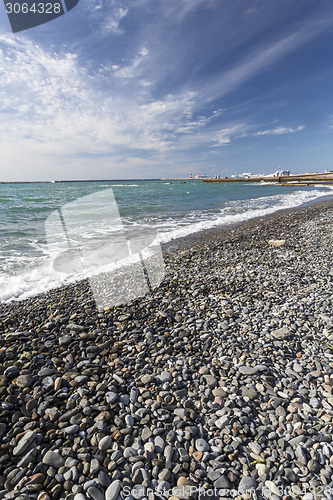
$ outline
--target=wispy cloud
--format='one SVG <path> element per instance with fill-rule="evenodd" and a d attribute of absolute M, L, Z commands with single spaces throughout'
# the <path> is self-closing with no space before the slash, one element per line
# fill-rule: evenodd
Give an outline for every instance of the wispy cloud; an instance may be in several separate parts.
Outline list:
<path fill-rule="evenodd" d="M 304 152 L 309 153 L 316 152 L 316 153 L 320 151 L 330 150 L 333 149 L 333 145 L 331 144 L 322 144 L 312 148 L 308 149 Z"/>
<path fill-rule="evenodd" d="M 122 21 L 126 16 L 128 12 L 128 7 L 119 6 L 118 1 L 117 3 L 113 0 L 106 2 L 103 0 L 89 0 L 89 2 L 83 5 L 86 14 L 91 21 L 96 25 L 98 25 L 98 30 L 95 34 L 95 37 L 114 35 L 122 35 L 125 31 L 120 26 Z"/>
<path fill-rule="evenodd" d="M 230 144 L 231 140 L 235 138 L 244 137 L 248 128 L 245 124 L 241 123 L 239 124 L 235 124 L 226 128 L 218 130 L 218 132 L 212 137 L 213 143 L 210 147 L 217 147 L 224 146 Z"/>
<path fill-rule="evenodd" d="M 285 127 L 279 127 L 272 129 L 270 129 L 259 131 L 253 134 L 253 136 L 257 136 L 276 135 L 284 135 L 286 134 L 299 132 L 303 130 L 304 126 L 301 125 L 295 128 Z"/>
<path fill-rule="evenodd" d="M 298 49 L 315 38 L 333 25 L 333 16 L 322 18 L 304 24 L 295 31 L 271 43 L 260 48 L 256 47 L 255 51 L 251 53 L 240 61 L 231 69 L 224 71 L 213 81 L 204 85 L 201 93 L 209 98 L 214 97 L 221 97 L 234 90 L 264 69 L 272 65 L 282 58 Z"/>
<path fill-rule="evenodd" d="M 209 145 L 216 148 L 229 145 L 236 139 L 240 139 L 244 138 L 265 136 L 272 135 L 284 135 L 298 132 L 302 131 L 305 127 L 301 125 L 295 128 L 287 127 L 280 126 L 273 129 L 267 129 L 255 132 L 252 131 L 254 127 L 254 124 L 238 123 L 234 123 L 224 128 L 216 130 L 213 134 L 210 134 L 210 141 L 214 143 Z"/>
<path fill-rule="evenodd" d="M 143 70 L 140 66 L 146 57 L 149 53 L 149 50 L 145 47 L 143 47 L 130 63 L 121 67 L 117 66 L 113 67 L 114 71 L 114 75 L 119 78 L 126 79 L 137 77 L 140 75 Z"/>
<path fill-rule="evenodd" d="M 128 9 L 124 8 L 118 8 L 109 16 L 105 19 L 103 23 L 103 27 L 106 32 L 116 34 L 121 34 L 125 32 L 120 28 L 120 24 L 122 20 L 126 15 L 128 11 Z"/>
<path fill-rule="evenodd" d="M 182 22 L 184 19 L 194 11 L 201 7 L 208 8 L 212 7 L 217 4 L 220 0 L 182 0 L 181 2 L 177 1 L 175 2 L 171 1 L 163 3 L 163 11 L 166 16 L 167 17 L 178 23 Z"/>

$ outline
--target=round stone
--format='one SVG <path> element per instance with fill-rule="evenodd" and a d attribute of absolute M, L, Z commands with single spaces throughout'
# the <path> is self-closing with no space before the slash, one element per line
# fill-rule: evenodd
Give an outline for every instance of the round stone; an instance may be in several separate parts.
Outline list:
<path fill-rule="evenodd" d="M 47 451 L 42 460 L 43 464 L 49 465 L 57 469 L 58 469 L 64 465 L 65 461 L 65 459 L 58 453 L 54 451 L 50 450 L 48 451 Z"/>
<path fill-rule="evenodd" d="M 25 375 L 21 375 L 16 378 L 16 385 L 21 388 L 29 387 L 31 385 L 32 381 L 32 376 L 29 374 L 23 374 Z"/>
<path fill-rule="evenodd" d="M 195 441 L 195 446 L 196 450 L 200 452 L 204 452 L 209 450 L 209 445 L 204 439 L 200 438 Z"/>
<path fill-rule="evenodd" d="M 238 489 L 241 494 L 249 494 L 250 492 L 250 490 L 256 489 L 257 485 L 256 481 L 252 477 L 248 476 L 242 478 L 239 484 Z"/>
<path fill-rule="evenodd" d="M 94 500 L 105 500 L 105 496 L 103 492 L 97 488 L 93 486 L 92 486 L 88 488 L 87 492 L 90 497 Z"/>
<path fill-rule="evenodd" d="M 103 451 L 110 449 L 112 443 L 112 439 L 111 436 L 105 436 L 99 441 L 98 448 Z"/>
<path fill-rule="evenodd" d="M 120 491 L 121 487 L 121 483 L 120 480 L 114 480 L 109 486 L 106 491 L 105 496 L 105 500 L 116 500 Z"/>

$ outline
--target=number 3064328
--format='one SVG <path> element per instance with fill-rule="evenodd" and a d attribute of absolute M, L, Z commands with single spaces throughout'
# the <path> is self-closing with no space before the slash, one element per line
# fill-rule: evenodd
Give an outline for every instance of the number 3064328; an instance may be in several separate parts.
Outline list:
<path fill-rule="evenodd" d="M 57 14 L 61 13 L 61 3 L 45 3 L 41 2 L 29 4 L 27 3 L 20 3 L 16 2 L 14 3 L 6 3 L 6 12 L 9 14 L 26 14 L 30 13 L 47 14 Z"/>

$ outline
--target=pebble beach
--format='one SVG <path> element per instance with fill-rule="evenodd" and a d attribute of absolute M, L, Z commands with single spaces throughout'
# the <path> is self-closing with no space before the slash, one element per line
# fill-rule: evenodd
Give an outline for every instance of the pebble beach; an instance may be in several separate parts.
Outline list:
<path fill-rule="evenodd" d="M 0 305 L 0 499 L 37 500 L 114 500 L 167 499 L 174 500 L 234 498 L 243 499 L 333 499 L 333 313 L 332 296 L 333 200 L 275 214 L 223 229 L 214 229 L 164 246 L 166 276 L 162 284 L 150 294 L 120 307 L 97 311 L 88 280 L 18 302 Z"/>

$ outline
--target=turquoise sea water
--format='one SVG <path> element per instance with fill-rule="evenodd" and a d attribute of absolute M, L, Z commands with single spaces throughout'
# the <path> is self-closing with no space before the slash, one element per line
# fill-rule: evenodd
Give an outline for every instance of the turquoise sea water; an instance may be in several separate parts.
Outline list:
<path fill-rule="evenodd" d="M 292 208 L 332 194 L 332 188 L 321 186 L 286 187 L 267 184 L 262 185 L 253 183 L 208 184 L 194 180 L 184 183 L 180 181 L 134 181 L 70 182 L 34 184 L 0 184 L 0 301 L 25 298 L 83 277 L 74 273 L 55 272 L 52 264 L 56 251 L 50 244 L 50 230 L 46 229 L 45 222 L 52 213 L 66 213 L 65 205 L 71 203 L 77 210 L 81 210 L 80 217 L 84 222 L 85 233 L 80 235 L 81 241 L 91 239 L 93 218 L 94 231 L 108 238 L 125 227 L 139 234 L 145 228 L 156 232 L 158 241 L 163 242 L 198 231 L 220 225 L 230 224 L 273 212 L 282 208 Z M 83 203 L 76 205 L 81 198 L 95 193 L 93 215 Z M 116 203 L 112 205 L 107 195 L 113 192 Z M 115 206 L 120 212 L 115 213 Z"/>

